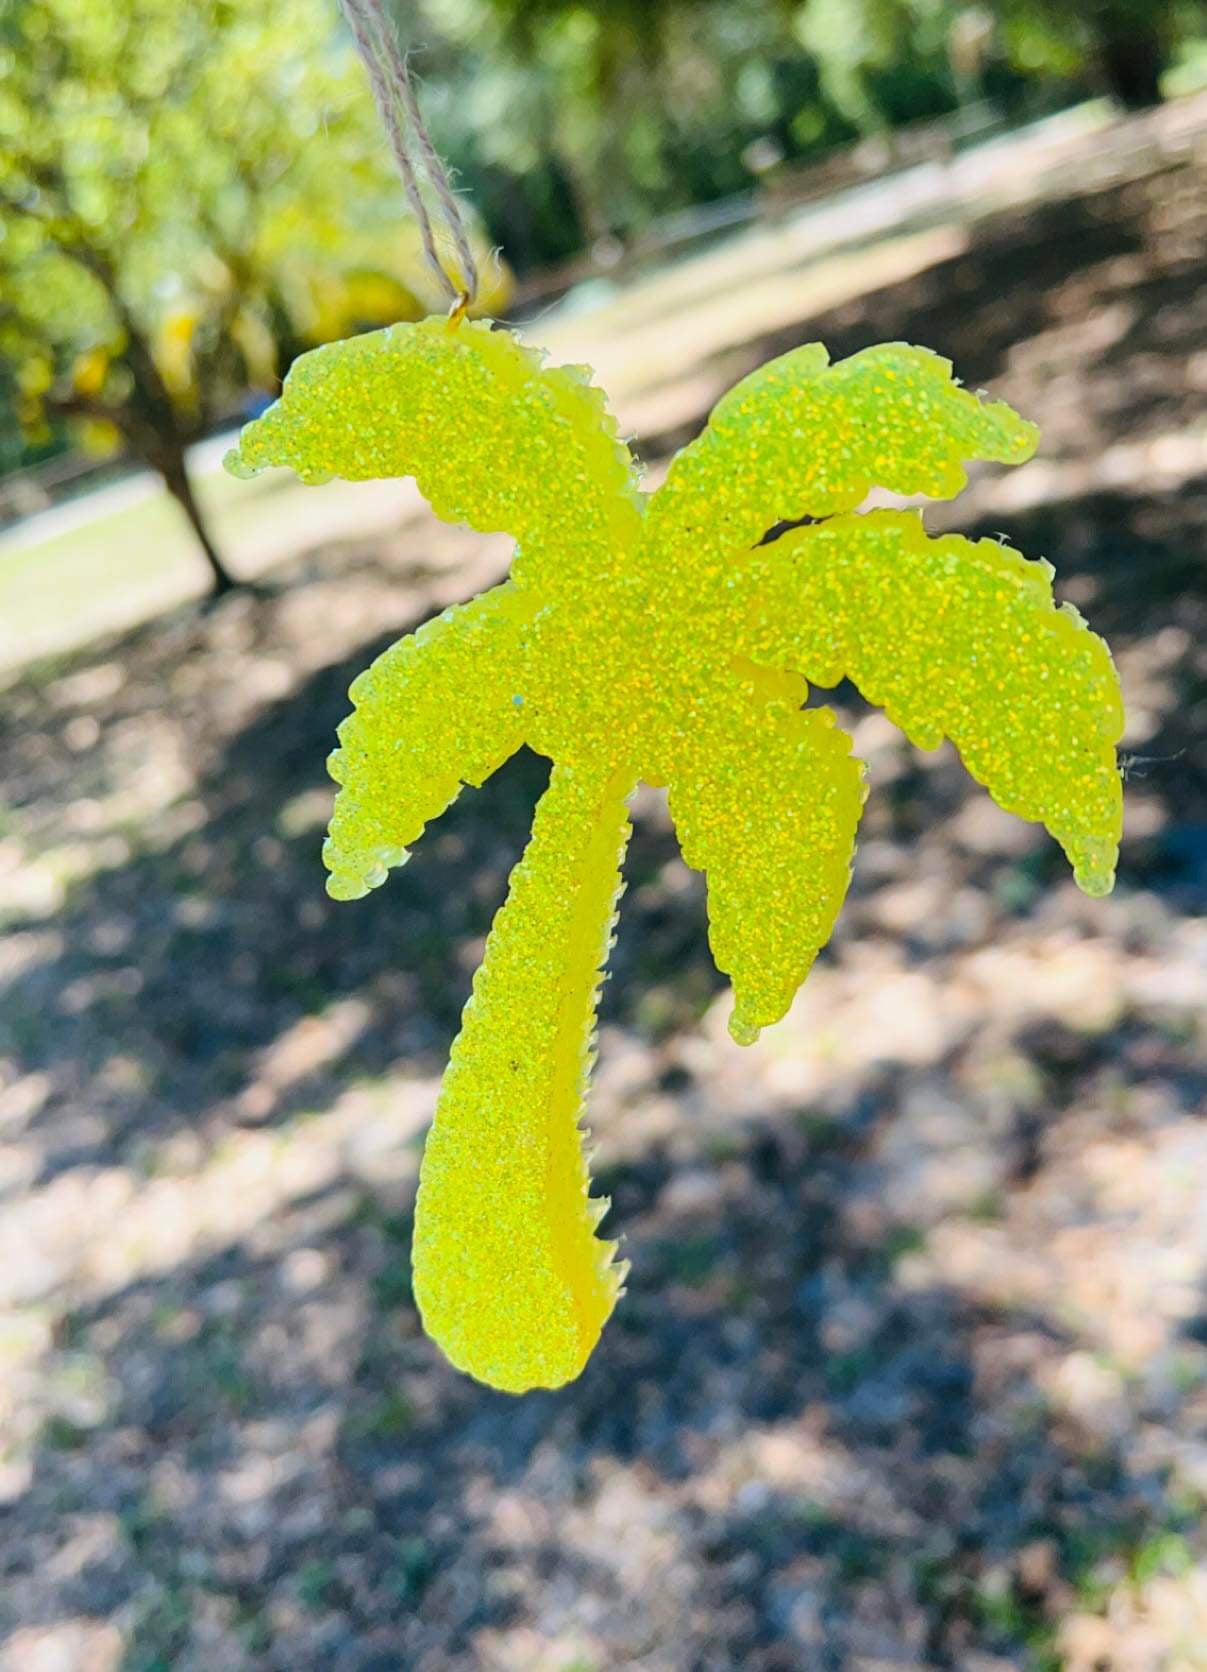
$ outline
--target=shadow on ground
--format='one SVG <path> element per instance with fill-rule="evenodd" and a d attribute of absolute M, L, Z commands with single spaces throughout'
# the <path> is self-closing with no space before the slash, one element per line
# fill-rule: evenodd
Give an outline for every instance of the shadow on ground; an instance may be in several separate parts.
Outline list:
<path fill-rule="evenodd" d="M 458 802 L 384 894 L 349 908 L 325 900 L 317 853 L 330 796 L 322 768 L 350 678 L 382 645 L 482 579 L 454 545 L 315 554 L 284 586 L 161 623 L 9 692 L 0 726 L 8 804 L 0 861 L 13 885 L 4 958 L 6 1355 L 14 1439 L 3 1473 L 4 1667 L 32 1667 L 49 1642 L 80 1667 L 489 1668 L 1159 1668 L 1199 1631 L 1207 1360 L 1200 1288 L 1207 1244 L 1192 1184 L 1206 1158 L 1201 914 L 1207 890 L 1207 574 L 1201 557 L 1207 477 L 1167 440 L 1201 421 L 1202 304 L 1187 263 L 1195 226 L 1185 173 L 995 223 L 961 260 L 758 345 L 747 362 L 819 335 L 839 354 L 884 336 L 928 342 L 1042 420 L 1064 477 L 1024 502 L 975 484 L 967 525 L 1057 558 L 1061 585 L 1117 648 L 1133 717 L 1132 833 L 1114 900 L 1081 902 L 1046 839 L 995 817 L 947 751 L 922 758 L 843 688 L 833 697 L 871 764 L 873 795 L 844 926 L 791 1019 L 746 1058 L 724 1042 L 722 988 L 706 952 L 701 888 L 680 863 L 658 798 L 641 800 L 604 1026 L 598 1113 L 603 1186 L 634 1268 L 629 1292 L 578 1385 L 514 1402 L 451 1373 L 418 1331 L 406 1265 L 417 1146 L 461 1005 L 546 770 L 528 753 Z"/>
<path fill-rule="evenodd" d="M 128 1666 L 196 1664 L 208 1624 L 233 1664 L 373 1668 L 522 1663 L 524 1646 L 580 1629 L 607 1646 L 607 1664 L 845 1668 L 859 1655 L 963 1666 L 972 1649 L 1043 1653 L 1057 1611 L 1089 1597 L 1108 1571 L 1181 1554 L 1189 1515 L 1163 1500 L 1159 1474 L 1134 1471 L 1116 1447 L 1051 1411 L 1031 1372 L 1065 1343 L 1049 1320 L 977 1306 L 951 1289 L 899 1282 L 898 1272 L 922 1236 L 903 1226 L 881 1241 L 861 1237 L 842 1213 L 877 1117 L 857 1112 L 821 1127 L 770 1126 L 744 1134 L 721 1164 L 722 1190 L 707 1210 L 673 1191 L 678 1165 L 657 1152 L 606 1177 L 628 1232 L 635 1279 L 598 1358 L 575 1388 L 518 1402 L 473 1388 L 433 1360 L 406 1301 L 407 1209 L 387 1210 L 347 1180 L 293 1204 L 268 1256 L 237 1247 L 125 1289 L 64 1319 L 62 1351 L 103 1337 L 114 1395 L 100 1427 L 50 1426 L 31 1493 L 53 1496 L 58 1522 L 46 1540 L 7 1541 L 9 1594 L 48 1593 L 42 1568 L 53 1540 L 60 1554 L 51 1615 L 125 1617 Z M 673 1646 L 688 1618 L 693 1648 Z"/>

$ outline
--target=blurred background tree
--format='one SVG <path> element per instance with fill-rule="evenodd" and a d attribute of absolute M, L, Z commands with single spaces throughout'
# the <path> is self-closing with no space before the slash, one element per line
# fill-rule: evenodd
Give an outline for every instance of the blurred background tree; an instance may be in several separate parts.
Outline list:
<path fill-rule="evenodd" d="M 1127 108 L 1144 108 L 1161 99 L 1161 78 L 1181 40 L 1202 29 L 1207 13 L 1203 0 L 994 0 L 994 10 L 1001 16 L 1005 45 L 1021 68 L 1034 75 L 1050 74 L 1075 79 L 1096 72 L 1103 86 Z"/>
<path fill-rule="evenodd" d="M 592 0 L 395 0 L 404 38 L 425 43 L 419 61 L 440 143 L 519 270 L 557 260 L 607 234 L 625 237 L 660 215 L 750 188 L 770 167 L 821 156 L 839 144 L 988 97 L 1009 114 L 1042 111 L 1105 90 L 1132 106 L 1159 98 L 1160 77 L 1182 42 L 1202 32 L 1204 0 Z"/>
<path fill-rule="evenodd" d="M 280 371 L 299 348 L 365 327 L 420 316 L 439 300 L 401 201 L 359 66 L 326 0 L 179 7 L 170 0 L 131 0 L 97 6 L 86 0 L 5 0 L 0 9 L 0 352 L 13 408 L 27 441 L 45 440 L 56 420 L 70 420 L 82 444 L 100 449 L 118 439 L 159 474 L 195 529 L 220 590 L 231 583 L 193 494 L 185 463 L 188 444 L 248 400 L 274 392 Z"/>
<path fill-rule="evenodd" d="M 438 307 L 363 78 L 333 0 L 105 0 L 0 0 L 0 470 L 70 444 L 102 449 L 116 440 L 159 471 L 198 532 L 220 586 L 227 580 L 195 501 L 184 462 L 189 442 L 273 391 L 298 348 Z M 555 266 L 590 250 L 616 253 L 659 218 L 757 188 L 843 146 L 973 104 L 1008 119 L 1045 112 L 1106 89 L 1131 106 L 1159 97 L 1162 73 L 1203 26 L 1205 0 L 394 0 L 402 40 L 414 43 L 432 133 L 491 239 L 520 274 Z M 507 269 L 484 262 L 491 281 L 477 309 L 498 314 L 508 298 Z"/>

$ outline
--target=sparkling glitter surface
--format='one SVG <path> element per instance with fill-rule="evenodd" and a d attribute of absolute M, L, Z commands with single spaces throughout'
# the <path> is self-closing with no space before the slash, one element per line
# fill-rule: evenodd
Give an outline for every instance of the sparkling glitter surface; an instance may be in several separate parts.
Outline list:
<path fill-rule="evenodd" d="M 782 1018 L 819 949 L 829 938 L 847 888 L 864 793 L 862 764 L 852 756 L 850 741 L 827 708 L 799 712 L 790 691 L 778 702 L 755 676 L 717 694 L 721 700 L 699 704 L 696 725 L 684 734 L 670 785 L 670 810 L 686 862 L 706 873 L 711 947 L 718 967 L 731 977 L 736 1001 L 729 1028 L 738 1042 L 751 1043 L 761 1028 Z"/>
<path fill-rule="evenodd" d="M 997 541 L 927 537 L 919 513 L 874 511 L 844 516 L 790 534 L 756 555 L 747 572 L 752 658 L 797 670 L 824 687 L 847 676 L 921 748 L 935 748 L 945 736 L 954 742 L 968 770 L 1006 811 L 1043 824 L 1065 849 L 1080 887 L 1093 896 L 1111 892 L 1122 816 L 1122 785 L 1115 754 L 1125 720 L 1117 676 L 1105 642 L 1089 631 L 1073 607 L 1053 605 L 1051 565 L 1029 560 Z"/>
<path fill-rule="evenodd" d="M 329 892 L 337 899 L 356 899 L 384 881 L 390 867 L 403 863 L 426 823 L 443 813 L 465 784 L 479 785 L 519 747 L 524 737 L 523 708 L 515 698 L 515 667 L 522 653 L 531 597 L 507 582 L 463 605 L 449 609 L 388 649 L 353 682 L 350 692 L 356 711 L 338 728 L 342 744 L 328 759 L 329 774 L 341 785 L 324 850 Z"/>
<path fill-rule="evenodd" d="M 507 331 L 428 319 L 303 355 L 275 406 L 247 429 L 227 465 L 238 475 L 287 464 L 305 481 L 413 475 L 440 516 L 516 537 L 511 579 L 400 641 L 357 678 L 330 770 L 341 786 L 324 854 L 333 896 L 353 899 L 379 884 L 465 784 L 479 784 L 524 742 L 556 762 L 506 904 L 497 917 L 449 1065 L 421 1173 L 414 1254 L 416 1295 L 427 1328 L 458 1367 L 509 1392 L 562 1383 L 579 1373 L 620 1291 L 612 1245 L 594 1235 L 604 1205 L 590 1200 L 580 1124 L 600 973 L 612 926 L 627 826 L 624 799 L 638 780 L 665 785 L 686 861 L 706 872 L 712 951 L 734 983 L 733 1036 L 745 1044 L 782 1015 L 831 930 L 847 885 L 863 793 L 862 769 L 828 709 L 802 710 L 808 687 L 849 677 L 923 748 L 950 737 L 972 773 L 1004 808 L 1047 825 L 1088 893 L 1110 890 L 1122 814 L 1114 746 L 1123 726 L 1118 682 L 1105 645 L 1051 595 L 1051 569 L 993 543 L 928 537 L 917 512 L 855 512 L 870 486 L 943 498 L 960 491 L 969 459 L 1019 463 L 1035 450 L 1035 428 L 958 387 L 948 363 L 922 349 L 887 344 L 830 367 L 824 348 L 810 344 L 763 367 L 731 391 L 652 497 L 639 492 L 636 469 L 584 368 L 551 369 Z M 759 545 L 774 523 L 808 517 L 816 524 Z"/>

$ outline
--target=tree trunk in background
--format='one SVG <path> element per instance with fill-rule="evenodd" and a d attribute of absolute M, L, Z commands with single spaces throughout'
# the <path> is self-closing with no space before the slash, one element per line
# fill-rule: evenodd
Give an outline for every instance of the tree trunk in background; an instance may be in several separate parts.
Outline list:
<path fill-rule="evenodd" d="M 168 491 L 175 500 L 192 527 L 212 573 L 214 595 L 218 596 L 234 588 L 238 583 L 226 568 L 214 544 L 194 495 L 187 471 L 183 446 L 177 444 L 163 451 L 151 462 L 162 476 Z"/>
<path fill-rule="evenodd" d="M 1127 19 L 1104 17 L 1098 25 L 1099 61 L 1110 91 L 1127 109 L 1139 110 L 1153 106 L 1161 102 L 1160 77 L 1165 61 L 1164 46 L 1158 26 L 1136 14 Z"/>
<path fill-rule="evenodd" d="M 184 437 L 180 419 L 148 340 L 125 302 L 108 259 L 93 252 L 85 264 L 104 286 L 126 339 L 122 358 L 132 377 L 133 393 L 126 407 L 109 415 L 136 454 L 162 477 L 167 489 L 192 527 L 211 571 L 213 596 L 221 595 L 238 585 L 220 558 L 193 493 L 186 466 Z"/>

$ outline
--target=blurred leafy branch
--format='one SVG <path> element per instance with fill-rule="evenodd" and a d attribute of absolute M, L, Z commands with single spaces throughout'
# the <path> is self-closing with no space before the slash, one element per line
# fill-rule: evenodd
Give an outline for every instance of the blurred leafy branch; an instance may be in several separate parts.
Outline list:
<path fill-rule="evenodd" d="M 1161 71 L 1181 40 L 1203 31 L 1202 0 L 589 0 L 394 0 L 407 38 L 425 43 L 421 62 L 438 139 L 518 268 L 566 255 L 600 235 L 626 235 L 651 217 L 746 188 L 769 166 L 819 156 L 838 144 L 983 97 L 1023 107 L 1104 90 L 1133 105 L 1156 101 Z"/>
<path fill-rule="evenodd" d="M 404 208 L 363 76 L 333 0 L 105 0 L 0 0 L 0 468 L 72 441 L 99 448 L 119 442 L 159 472 L 197 531 L 220 587 L 228 580 L 197 506 L 184 464 L 188 443 L 277 385 L 280 374 L 302 348 L 364 328 L 417 317 L 441 301 L 422 265 L 417 230 Z M 393 0 L 402 40 L 419 43 L 425 117 L 484 227 L 518 272 L 565 259 L 600 241 L 624 240 L 656 216 L 718 198 L 843 143 L 986 96 L 1023 105 L 1107 85 L 1129 104 L 1156 98 L 1162 65 L 1205 20 L 1200 0 Z M 508 298 L 507 271 L 491 264 L 477 311 L 498 314 Z"/>
<path fill-rule="evenodd" d="M 255 391 L 274 393 L 281 371 L 301 348 L 369 326 L 422 316 L 438 298 L 422 263 L 415 226 L 405 215 L 359 66 L 327 0 L 273 0 L 273 4 L 178 6 L 171 0 L 128 0 L 98 7 L 87 0 L 0 0 L 0 357 L 8 370 L 8 394 L 27 437 L 45 437 L 55 420 L 68 420 L 95 446 L 119 440 L 160 474 L 198 533 L 219 589 L 231 583 L 197 506 L 185 465 L 186 447 Z M 500 305 L 502 277 L 482 305 Z"/>

